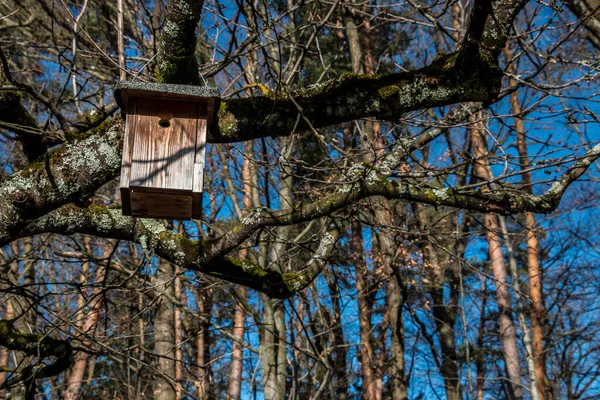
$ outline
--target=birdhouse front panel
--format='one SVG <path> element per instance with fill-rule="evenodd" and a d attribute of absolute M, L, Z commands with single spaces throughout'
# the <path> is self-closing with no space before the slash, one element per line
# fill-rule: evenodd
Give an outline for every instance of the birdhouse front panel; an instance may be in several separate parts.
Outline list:
<path fill-rule="evenodd" d="M 123 214 L 141 217 L 176 219 L 200 218 L 202 213 L 201 207 L 207 123 L 212 117 L 214 110 L 214 99 L 196 95 L 189 95 L 189 88 L 181 89 L 182 85 L 130 84 L 119 89 L 117 99 L 127 116 L 121 175 L 121 191 Z M 167 92 L 157 90 L 166 88 Z"/>
<path fill-rule="evenodd" d="M 198 125 L 198 104 L 175 101 L 157 101 L 153 99 L 138 99 L 138 114 L 132 116 L 132 128 L 135 132 L 135 139 L 132 150 L 131 171 L 129 184 L 130 188 L 152 188 L 191 191 L 193 187 L 194 171 Z"/>

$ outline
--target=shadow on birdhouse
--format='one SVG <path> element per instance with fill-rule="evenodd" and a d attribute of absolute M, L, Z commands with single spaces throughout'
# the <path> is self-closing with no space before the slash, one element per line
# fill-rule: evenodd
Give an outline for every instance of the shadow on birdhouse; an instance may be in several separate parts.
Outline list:
<path fill-rule="evenodd" d="M 217 89 L 210 87 L 200 87 L 184 85 L 132 82 L 120 82 L 115 89 L 115 98 L 126 118 L 121 175 L 122 214 L 137 217 L 159 218 L 183 220 L 201 218 L 201 208 L 207 127 L 212 121 L 220 99 Z"/>

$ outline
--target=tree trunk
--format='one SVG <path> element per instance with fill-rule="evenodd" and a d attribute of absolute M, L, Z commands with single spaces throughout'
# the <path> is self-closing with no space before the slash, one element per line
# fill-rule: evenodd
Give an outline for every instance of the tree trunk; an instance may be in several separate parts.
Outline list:
<path fill-rule="evenodd" d="M 421 245 L 424 267 L 429 287 L 428 291 L 432 301 L 431 309 L 440 345 L 440 372 L 443 377 L 447 400 L 457 400 L 462 398 L 462 390 L 460 382 L 460 374 L 456 349 L 455 328 L 458 307 L 459 294 L 458 279 L 459 267 L 456 260 L 463 258 L 465 246 L 462 241 L 458 241 L 453 233 L 457 224 L 455 216 L 446 216 L 446 210 L 433 210 L 417 205 L 415 213 L 419 223 L 419 231 L 428 233 Z M 447 249 L 453 249 L 454 256 L 451 264 L 449 253 L 442 251 L 438 251 L 438 246 Z M 433 354 L 438 353 L 432 349 Z"/>
<path fill-rule="evenodd" d="M 76 322 L 82 334 L 82 347 L 91 348 L 92 344 L 91 340 L 85 339 L 88 335 L 92 335 L 100 316 L 102 304 L 104 300 L 103 289 L 100 285 L 105 279 L 106 269 L 105 265 L 97 265 L 96 276 L 96 285 L 91 293 L 90 302 L 86 305 L 86 300 L 81 293 L 78 297 L 78 305 L 82 318 L 78 318 Z M 86 370 L 90 357 L 89 353 L 83 352 L 77 352 L 74 356 L 74 363 L 67 379 L 67 389 L 64 395 L 65 400 L 74 400 L 80 398 L 80 392 Z M 89 269 L 89 262 L 85 262 L 82 266 L 82 272 L 80 282 L 83 285 L 87 284 L 87 277 Z M 88 254 L 92 254 L 93 250 L 90 237 L 85 237 L 84 240 L 85 249 Z M 88 314 L 84 313 L 86 306 L 89 310 Z M 108 253 L 104 251 L 104 257 Z"/>
<path fill-rule="evenodd" d="M 528 369 L 531 382 L 530 392 L 532 400 L 540 400 L 540 392 L 538 388 L 531 341 L 530 331 L 526 323 L 526 318 L 523 312 L 524 309 L 518 273 L 517 263 L 505 220 L 504 216 L 498 216 L 502 233 L 509 260 L 509 268 L 516 294 L 517 307 L 516 311 L 519 324 L 523 333 L 523 343 L 526 350 L 526 356 Z"/>
<path fill-rule="evenodd" d="M 262 364 L 262 376 L 264 391 L 265 399 L 281 400 L 285 399 L 286 391 L 286 370 L 287 366 L 286 353 L 286 336 L 284 306 L 284 302 L 280 300 L 275 300 L 261 294 L 261 298 L 263 302 L 263 325 L 261 333 L 261 341 L 260 352 Z M 287 165 L 282 165 L 280 184 L 279 201 L 281 210 L 290 210 L 292 202 L 292 169 Z M 269 259 L 270 264 L 280 272 L 284 270 L 281 260 L 286 248 L 283 242 L 288 236 L 289 227 L 282 227 L 277 230 L 279 240 L 271 244 Z M 283 158 L 289 159 L 293 145 L 293 137 L 280 140 Z"/>
<path fill-rule="evenodd" d="M 238 303 L 235 310 L 233 322 L 233 335 L 236 340 L 232 342 L 232 351 L 230 369 L 228 379 L 229 383 L 226 398 L 228 400 L 236 400 L 240 399 L 241 393 L 243 358 L 243 349 L 241 344 L 244 340 L 245 324 L 245 311 L 242 305 Z M 246 299 L 247 292 L 245 287 L 241 286 L 236 288 L 238 295 L 241 299 Z"/>
<path fill-rule="evenodd" d="M 209 400 L 212 398 L 210 388 L 210 340 L 209 331 L 212 308 L 212 289 L 200 288 L 197 293 L 197 306 L 200 317 L 198 333 L 196 344 L 197 356 L 196 360 L 197 370 L 197 388 L 198 400 Z"/>
<path fill-rule="evenodd" d="M 243 368 L 243 349 L 241 344 L 244 340 L 245 324 L 245 311 L 241 303 L 237 303 L 234 315 L 233 324 L 233 335 L 237 341 L 232 341 L 232 356 L 228 381 L 229 381 L 226 398 L 228 400 L 240 400 Z M 242 213 L 245 216 L 252 207 L 252 182 L 251 163 L 254 159 L 253 145 L 252 141 L 245 144 L 245 155 L 242 168 L 243 194 L 242 203 L 243 206 Z M 247 291 L 245 287 L 239 286 L 236 290 L 241 300 L 245 302 L 247 295 Z M 240 250 L 240 256 L 243 260 L 248 257 L 248 253 L 246 249 Z M 254 74 L 250 73 L 251 77 Z"/>
<path fill-rule="evenodd" d="M 476 371 L 476 382 L 477 400 L 484 400 L 484 389 L 486 370 L 486 363 L 484 349 L 485 324 L 487 320 L 486 315 L 487 297 L 486 293 L 487 289 L 487 278 L 484 274 L 481 278 L 481 300 L 479 324 L 477 342 L 477 352 L 475 357 Z"/>
<path fill-rule="evenodd" d="M 183 397 L 182 389 L 183 375 L 183 364 L 182 341 L 182 333 L 183 335 L 181 309 L 178 305 L 174 309 L 174 324 L 175 346 L 175 383 L 176 399 L 178 400 Z M 176 266 L 175 268 L 176 276 L 174 282 L 174 297 L 177 302 L 181 304 L 182 292 L 182 283 L 179 277 L 180 271 L 180 267 Z"/>
<path fill-rule="evenodd" d="M 520 364 L 518 352 L 516 332 L 512 315 L 512 309 L 506 269 L 501 243 L 497 217 L 493 214 L 484 214 L 484 220 L 489 256 L 495 281 L 497 302 L 499 310 L 499 332 L 503 345 L 503 350 L 507 373 L 512 394 L 515 399 L 522 399 L 523 395 Z M 470 129 L 473 151 L 477 160 L 474 167 L 476 176 L 485 181 L 490 179 L 487 158 L 487 148 L 481 124 L 474 115 L 471 119 Z M 481 190 L 489 190 L 485 185 Z"/>
<path fill-rule="evenodd" d="M 405 371 L 404 348 L 404 331 L 402 315 L 403 296 L 396 275 L 392 273 L 391 262 L 395 247 L 390 234 L 384 227 L 392 226 L 391 217 L 388 211 L 388 202 L 384 199 L 375 199 L 373 203 L 373 211 L 375 223 L 382 228 L 379 232 L 379 250 L 382 255 L 383 268 L 389 276 L 386 289 L 387 310 L 389 314 L 391 341 L 391 366 L 388 377 L 393 399 L 407 399 L 407 385 Z M 360 34 L 351 11 L 346 11 L 344 21 L 346 28 L 346 33 L 352 64 L 353 73 L 359 74 L 365 72 L 369 74 L 374 73 L 374 64 L 370 50 L 370 39 L 368 33 L 363 37 L 368 51 L 367 56 L 363 61 L 363 54 Z M 380 131 L 380 125 L 378 121 L 368 121 L 363 124 L 363 133 L 361 137 L 365 154 L 365 161 L 372 162 L 383 154 L 383 149 Z M 369 70 L 365 69 L 364 61 L 366 61 L 366 66 Z"/>
<path fill-rule="evenodd" d="M 262 365 L 262 377 L 265 399 L 281 400 L 285 400 L 285 370 L 286 366 L 285 357 L 285 340 L 281 336 L 285 336 L 284 318 L 282 301 L 278 300 L 272 300 L 265 295 L 261 294 L 263 305 L 263 318 L 261 339 L 260 354 Z"/>
<path fill-rule="evenodd" d="M 0 350 L 0 383 L 5 382 L 7 378 L 7 373 L 4 368 L 7 368 L 9 364 L 9 350 L 3 347 Z M 3 318 L 7 320 L 11 320 L 14 316 L 14 311 L 12 305 L 10 301 L 5 303 L 6 309 Z M 5 390 L 0 390 L 0 399 L 5 399 L 7 394 Z"/>
<path fill-rule="evenodd" d="M 600 6 L 600 2 L 597 0 L 569 0 L 565 2 L 569 8 L 579 19 L 589 32 L 588 39 L 597 49 L 600 49 L 600 19 L 598 11 Z"/>
<path fill-rule="evenodd" d="M 352 224 L 351 239 L 350 247 L 352 252 L 355 268 L 360 339 L 360 362 L 362 373 L 362 385 L 363 399 L 368 400 L 380 400 L 380 393 L 377 389 L 374 367 L 375 360 L 375 356 L 371 341 L 371 316 L 372 310 L 369 302 L 368 283 L 366 278 L 368 271 L 365 258 L 363 246 L 362 227 L 358 221 L 353 220 Z"/>
<path fill-rule="evenodd" d="M 175 353 L 176 341 L 174 325 L 174 306 L 172 300 L 174 297 L 174 278 L 175 268 L 172 264 L 161 259 L 158 264 L 157 268 L 157 272 L 154 278 L 154 285 L 156 289 L 161 295 L 160 303 L 154 324 L 154 352 L 158 358 L 157 367 L 158 373 L 155 379 L 154 398 L 157 400 L 172 400 L 176 399 L 176 394 L 174 381 L 175 375 Z"/>
<path fill-rule="evenodd" d="M 333 382 L 332 387 L 338 400 L 346 400 L 348 397 L 348 382 L 346 358 L 347 354 L 344 338 L 342 320 L 342 306 L 340 303 L 341 296 L 339 292 L 338 283 L 330 269 L 323 272 L 326 277 L 330 295 L 330 299 L 332 310 L 329 321 L 326 321 L 329 327 L 331 334 L 331 341 L 333 348 L 332 354 Z"/>
<path fill-rule="evenodd" d="M 538 246 L 538 241 L 535 234 L 536 222 L 535 214 L 531 212 L 525 212 L 525 224 L 527 243 L 527 267 L 529 278 L 529 285 L 531 305 L 531 311 L 532 349 L 536 380 L 540 400 L 544 400 L 545 394 L 545 384 L 546 378 L 545 369 L 543 335 L 543 320 L 545 312 L 542 296 L 542 272 L 539 265 Z M 517 135 L 517 146 L 519 154 L 520 166 L 522 173 L 522 183 L 526 191 L 532 194 L 532 182 L 529 170 L 530 166 L 527 147 L 524 121 L 518 95 L 515 90 L 510 95 L 511 106 L 514 117 L 515 128 Z M 505 50 L 505 56 L 508 61 L 512 58 L 512 53 L 508 44 Z M 517 87 L 517 81 L 513 78 L 509 78 L 509 87 Z M 515 74 L 513 64 L 508 64 L 506 70 L 510 73 Z"/>
<path fill-rule="evenodd" d="M 406 376 L 404 354 L 404 326 L 402 316 L 402 308 L 404 300 L 401 290 L 396 277 L 392 275 L 389 279 L 386 294 L 386 300 L 388 307 L 391 335 L 391 367 L 388 376 L 391 382 L 392 394 L 392 398 L 400 400 L 408 399 L 408 383 L 406 380 Z"/>

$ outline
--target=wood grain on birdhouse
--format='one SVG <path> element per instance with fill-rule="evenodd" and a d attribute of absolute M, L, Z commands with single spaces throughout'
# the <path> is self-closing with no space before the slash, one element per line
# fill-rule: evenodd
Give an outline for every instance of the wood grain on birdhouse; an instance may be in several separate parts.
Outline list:
<path fill-rule="evenodd" d="M 116 98 L 127 117 L 121 176 L 121 190 L 123 214 L 142 217 L 176 219 L 200 218 L 202 211 L 201 207 L 207 126 L 212 120 L 218 95 L 214 88 L 198 88 L 189 86 L 129 82 L 120 84 L 115 92 Z"/>

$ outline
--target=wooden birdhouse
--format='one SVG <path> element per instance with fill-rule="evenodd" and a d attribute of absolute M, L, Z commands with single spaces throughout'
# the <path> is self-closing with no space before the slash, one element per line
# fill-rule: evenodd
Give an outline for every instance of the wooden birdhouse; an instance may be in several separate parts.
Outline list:
<path fill-rule="evenodd" d="M 214 88 L 183 85 L 134 82 L 120 82 L 115 89 L 115 98 L 126 118 L 121 175 L 122 214 L 138 217 L 158 218 L 184 220 L 189 219 L 199 219 L 201 215 L 201 208 L 207 127 L 212 121 L 220 100 L 218 91 Z"/>

